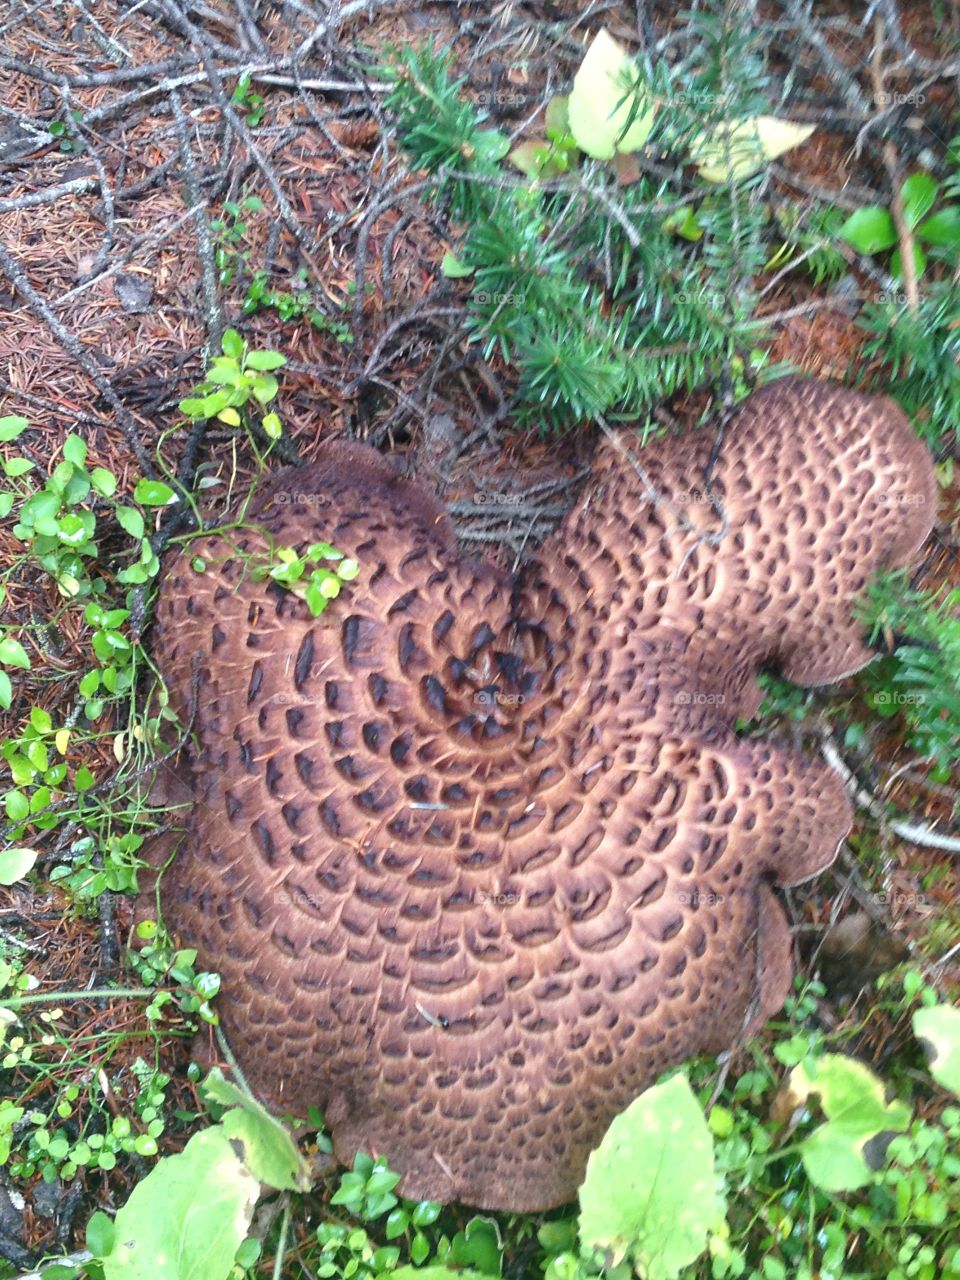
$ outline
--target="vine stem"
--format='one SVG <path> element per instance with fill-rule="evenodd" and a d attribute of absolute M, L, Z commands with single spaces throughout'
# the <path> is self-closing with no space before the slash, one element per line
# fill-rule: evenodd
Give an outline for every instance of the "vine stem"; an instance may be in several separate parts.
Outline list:
<path fill-rule="evenodd" d="M 109 988 L 100 989 L 48 992 L 0 999 L 0 1008 L 16 1010 L 32 1004 L 57 1003 L 81 999 L 90 1000 L 110 998 L 121 999 L 152 998 L 160 988 Z"/>
<path fill-rule="evenodd" d="M 285 1197 L 282 1216 L 273 1269 L 273 1280 L 282 1280 L 283 1265 L 291 1216 L 291 1210 L 289 1197 Z"/>

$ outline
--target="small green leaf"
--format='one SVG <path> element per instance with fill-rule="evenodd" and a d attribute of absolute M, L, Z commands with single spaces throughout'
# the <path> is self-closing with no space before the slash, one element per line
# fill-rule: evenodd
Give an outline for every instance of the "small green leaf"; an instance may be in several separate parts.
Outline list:
<path fill-rule="evenodd" d="M 494 1219 L 476 1216 L 468 1222 L 463 1232 L 458 1232 L 453 1238 L 450 1256 L 451 1260 L 462 1265 L 471 1265 L 485 1275 L 498 1277 L 502 1274 L 503 1244 L 498 1225 Z"/>
<path fill-rule="evenodd" d="M 32 727 L 39 733 L 48 733 L 52 728 L 52 719 L 49 713 L 44 709 L 35 705 L 31 710 L 29 719 Z"/>
<path fill-rule="evenodd" d="M 276 413 L 269 413 L 264 416 L 262 420 L 262 424 L 265 434 L 272 440 L 278 439 L 282 434 L 282 426 L 281 421 Z"/>
<path fill-rule="evenodd" d="M 276 378 L 269 372 L 255 377 L 252 388 L 254 397 L 261 405 L 265 405 L 275 398 L 278 390 L 278 384 Z"/>
<path fill-rule="evenodd" d="M 0 852 L 0 885 L 9 886 L 22 879 L 33 867 L 38 856 L 37 851 L 28 848 L 18 847 L 12 847 Z"/>
<path fill-rule="evenodd" d="M 95 1257 L 103 1258 L 111 1252 L 115 1238 L 114 1221 L 101 1211 L 95 1211 L 89 1220 L 86 1229 L 86 1246 Z"/>
<path fill-rule="evenodd" d="M 286 358 L 278 352 L 263 350 L 248 353 L 245 363 L 245 367 L 261 372 L 271 371 L 283 367 L 286 363 Z"/>
<path fill-rule="evenodd" d="M 663 228 L 694 243 L 703 237 L 704 231 L 697 218 L 696 211 L 691 204 L 664 219 Z"/>
<path fill-rule="evenodd" d="M 29 425 L 28 420 L 16 415 L 0 416 L 0 443 L 5 443 L 17 438 Z"/>
<path fill-rule="evenodd" d="M 132 537 L 139 540 L 144 535 L 144 521 L 142 513 L 133 508 L 125 507 L 116 507 L 116 514 L 118 522 L 124 530 Z"/>
<path fill-rule="evenodd" d="M 97 493 L 104 497 L 112 497 L 117 487 L 117 481 L 113 474 L 104 468 L 96 467 L 90 473 L 90 479 L 93 487 Z"/>
<path fill-rule="evenodd" d="M 7 666 L 21 669 L 29 670 L 31 665 L 30 660 L 22 644 L 12 636 L 6 636 L 0 643 L 0 662 Z"/>
<path fill-rule="evenodd" d="M 928 173 L 916 173 L 907 178 L 901 188 L 901 195 L 905 221 L 912 230 L 934 205 L 939 185 Z"/>
<path fill-rule="evenodd" d="M 499 130 L 482 130 L 475 134 L 473 140 L 477 158 L 488 163 L 495 163 L 503 159 L 510 147 L 510 138 Z"/>
<path fill-rule="evenodd" d="M 3 461 L 3 469 L 5 474 L 8 478 L 15 479 L 20 477 L 33 469 L 35 464 L 27 458 L 18 457 L 17 458 L 7 459 Z"/>
<path fill-rule="evenodd" d="M 221 342 L 221 347 L 224 355 L 238 361 L 243 359 L 245 344 L 242 338 L 236 330 L 229 328 L 224 333 Z"/>
<path fill-rule="evenodd" d="M 918 236 L 930 245 L 949 248 L 957 248 L 960 244 L 960 205 L 946 205 L 916 227 Z"/>
<path fill-rule="evenodd" d="M 447 278 L 453 279 L 464 278 L 473 274 L 474 268 L 463 263 L 450 251 L 444 253 L 441 263 L 442 274 Z"/>
<path fill-rule="evenodd" d="M 67 437 L 63 447 L 63 455 L 65 459 L 78 467 L 84 467 L 87 455 L 87 447 L 82 438 L 72 434 Z"/>
<path fill-rule="evenodd" d="M 134 490 L 134 500 L 145 506 L 165 506 L 177 501 L 177 496 L 173 489 L 163 482 L 145 479 L 140 479 L 137 483 Z"/>
<path fill-rule="evenodd" d="M 866 254 L 874 254 L 887 250 L 897 243 L 897 233 L 892 216 L 888 210 L 879 206 L 869 206 L 858 210 L 848 217 L 837 232 L 838 236 L 858 252 Z"/>

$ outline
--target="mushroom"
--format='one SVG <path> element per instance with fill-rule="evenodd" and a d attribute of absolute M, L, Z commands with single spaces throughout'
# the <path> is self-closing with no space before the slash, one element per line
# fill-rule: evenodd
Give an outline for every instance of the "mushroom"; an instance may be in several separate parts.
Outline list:
<path fill-rule="evenodd" d="M 906 565 L 931 528 L 936 493 L 930 457 L 895 403 L 792 377 L 773 383 L 741 403 L 719 435 L 703 429 L 631 449 L 629 432 L 600 444 L 586 489 L 553 536 L 516 574 L 459 555 L 444 507 L 369 447 L 333 442 L 316 463 L 278 473 L 236 530 L 203 537 L 169 565 L 156 612 L 155 652 L 180 717 L 193 728 L 188 764 L 193 800 L 182 849 L 161 883 L 166 923 L 223 978 L 222 1019 L 246 1078 L 269 1105 L 297 1116 L 320 1107 L 343 1163 L 362 1149 L 388 1158 L 404 1195 L 514 1211 L 543 1210 L 574 1198 L 591 1151 L 614 1116 L 670 1066 L 743 1040 L 781 1007 L 792 979 L 791 936 L 773 886 L 799 884 L 829 865 L 852 820 L 841 778 L 820 759 L 735 733 L 761 701 L 755 674 L 769 664 L 802 686 L 830 683 L 870 661 L 852 610 L 876 570 Z M 294 594 L 250 572 L 276 546 L 302 546 L 323 539 L 360 562 L 360 574 L 319 618 Z"/>

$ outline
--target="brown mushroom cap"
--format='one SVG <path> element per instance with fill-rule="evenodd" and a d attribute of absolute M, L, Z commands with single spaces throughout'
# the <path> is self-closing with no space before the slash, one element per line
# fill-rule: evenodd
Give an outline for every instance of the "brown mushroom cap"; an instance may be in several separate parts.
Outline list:
<path fill-rule="evenodd" d="M 826 384 L 784 379 L 750 397 L 729 421 L 706 489 L 714 432 L 693 433 L 633 451 L 664 502 L 651 502 L 625 437 L 600 447 L 590 483 L 555 535 L 517 576 L 458 557 L 443 507 L 362 445 L 330 445 L 321 463 L 279 474 L 248 517 L 253 527 L 205 539 L 172 563 L 158 602 L 156 652 L 181 717 L 196 729 L 188 842 L 162 884 L 167 923 L 224 977 L 223 1020 L 241 1067 L 267 1102 L 297 1114 L 321 1107 L 343 1162 L 362 1149 L 388 1157 L 406 1195 L 530 1212 L 573 1199 L 591 1151 L 612 1118 L 665 1069 L 697 1053 L 724 1050 L 781 1006 L 792 976 L 789 929 L 770 885 L 798 883 L 830 863 L 851 819 L 840 778 L 820 760 L 734 735 L 735 720 L 756 710 L 758 667 L 772 661 L 798 683 L 826 683 L 870 660 L 850 608 L 877 569 L 905 564 L 931 527 L 935 493 L 931 461 L 897 406 Z M 251 576 L 249 557 L 264 557 L 270 539 L 279 546 L 326 540 L 360 562 L 361 576 L 316 620 L 293 594 Z"/>

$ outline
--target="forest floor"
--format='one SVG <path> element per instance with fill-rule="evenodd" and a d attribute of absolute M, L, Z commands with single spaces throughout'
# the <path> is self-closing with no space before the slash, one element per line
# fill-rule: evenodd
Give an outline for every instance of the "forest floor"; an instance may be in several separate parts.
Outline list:
<path fill-rule="evenodd" d="M 178 479 L 213 519 L 262 469 L 244 434 L 220 421 L 187 422 L 179 409 L 232 326 L 251 347 L 284 354 L 277 405 L 284 430 L 266 465 L 311 459 L 324 440 L 347 435 L 396 453 L 447 502 L 465 548 L 512 563 L 549 533 L 571 502 L 595 442 L 590 424 L 557 438 L 511 425 L 517 373 L 494 354 L 485 360 L 466 323 L 471 281 L 445 278 L 440 265 L 461 232 L 439 207 L 420 203 L 424 176 L 404 166 L 370 65 L 390 47 L 433 40 L 454 50 L 464 95 L 516 140 L 532 135 L 544 103 L 571 82 L 589 35 L 603 25 L 632 52 L 680 19 L 626 3 L 358 3 L 332 7 L 219 0 L 154 0 L 134 6 L 102 0 L 11 0 L 0 17 L 0 415 L 21 415 L 30 425 L 7 450 L 31 461 L 37 478 L 55 474 L 69 435 L 83 439 L 88 468 L 102 468 L 128 498 L 141 480 Z M 824 983 L 816 1005 L 824 1027 L 855 1028 L 853 1050 L 882 1068 L 909 1038 L 909 1019 L 875 992 L 877 976 L 907 961 L 948 1000 L 960 993 L 960 859 L 955 852 L 898 837 L 883 815 L 894 810 L 921 830 L 959 836 L 957 778 L 932 782 L 897 717 L 871 720 L 868 756 L 834 744 L 876 812 L 863 809 L 843 856 L 826 876 L 787 897 L 805 974 Z M 134 910 L 117 847 L 79 855 L 77 813 L 33 827 L 7 803 L 7 835 L 40 851 L 31 873 L 0 890 L 0 970 L 30 974 L 29 991 L 75 993 L 62 1004 L 54 1053 L 4 1059 L 0 1096 L 34 1111 L 59 1096 L 68 1067 L 84 1087 L 101 1075 L 108 1111 L 121 1115 L 143 1091 L 134 1063 L 170 1078 L 163 1152 L 182 1147 L 203 1107 L 190 1077 L 184 1022 L 157 1038 L 140 999 L 85 997 L 83 991 L 122 981 Z M 32 708 L 38 736 L 69 728 L 61 755 L 71 778 L 88 769 L 94 794 L 104 795 L 138 752 L 120 701 L 95 723 L 82 687 L 97 627 L 24 552 L 14 513 L 0 524 L 3 628 L 20 637 L 31 662 L 17 668 L 0 738 L 21 753 Z M 76 1252 L 93 1209 L 115 1209 L 146 1170 L 150 1146 L 51 1183 L 23 1156 L 0 1166 L 0 1277 L 15 1274 L 47 1253 Z M 769 272 L 758 313 L 771 319 L 770 358 L 812 375 L 879 385 L 881 357 L 863 355 L 868 336 L 849 293 L 796 271 Z M 774 182 L 794 196 L 835 194 L 841 205 L 889 203 L 889 180 L 864 119 L 810 98 L 793 116 L 818 124 L 812 141 L 777 162 Z M 956 36 L 934 27 L 932 6 L 906 6 L 899 38 L 915 50 L 923 100 L 897 117 L 898 167 L 905 174 L 943 152 L 957 112 L 956 77 L 932 72 L 956 45 Z M 960 469 L 956 438 L 941 449 L 941 514 L 913 582 L 922 589 L 960 587 Z M 819 31 L 846 81 L 869 85 L 873 31 L 839 4 L 818 7 Z M 829 700 L 871 718 L 856 681 L 771 710 L 769 724 L 797 740 L 818 735 Z M 786 5 L 769 56 L 774 67 L 796 65 L 816 89 L 818 52 L 789 29 L 798 6 Z M 705 386 L 655 407 L 660 422 L 696 422 L 711 394 Z M 149 610 L 128 620 L 132 650 L 149 649 Z M 148 510 L 154 547 L 160 550 L 165 507 Z M 121 535 L 105 518 L 105 555 Z M 30 790 L 9 767 L 4 789 Z"/>

